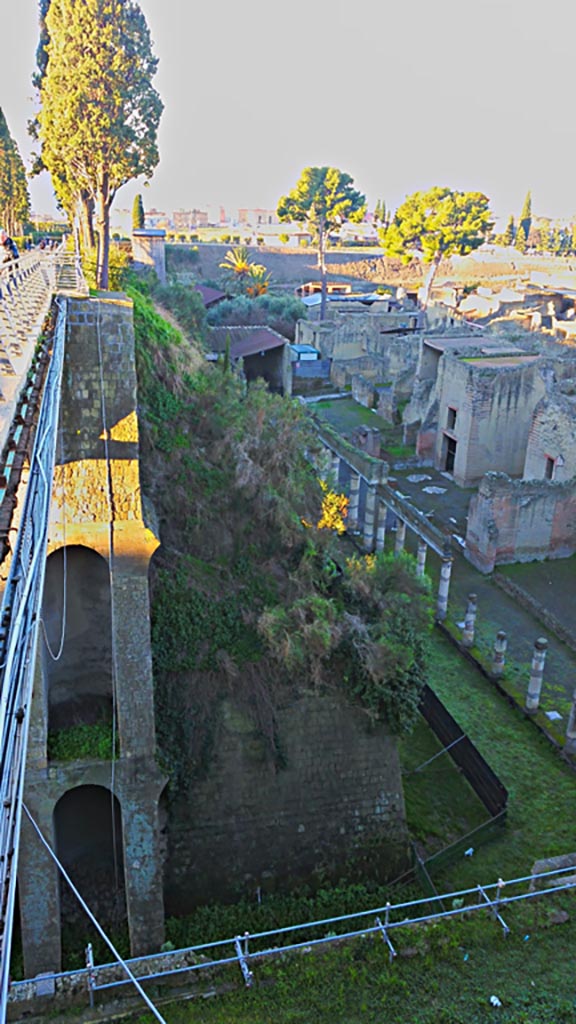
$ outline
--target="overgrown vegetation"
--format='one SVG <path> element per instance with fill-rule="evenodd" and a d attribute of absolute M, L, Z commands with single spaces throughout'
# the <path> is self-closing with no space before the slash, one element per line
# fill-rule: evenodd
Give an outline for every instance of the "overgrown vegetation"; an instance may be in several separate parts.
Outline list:
<path fill-rule="evenodd" d="M 133 283 L 141 418 L 143 429 L 143 484 L 159 515 L 162 546 L 156 558 L 152 586 L 152 632 L 157 696 L 157 723 L 162 762 L 180 793 L 207 771 L 218 734 L 220 705 L 231 699 L 240 706 L 264 741 L 266 754 L 278 768 L 283 763 L 276 730 L 276 710 L 300 689 L 337 690 L 364 706 L 373 720 L 384 719 L 399 733 L 414 726 L 425 663 L 425 639 L 430 623 L 429 596 L 409 557 L 394 561 L 384 556 L 346 559 L 337 541 L 346 502 L 322 488 L 311 464 L 318 442 L 308 416 L 299 404 L 270 394 L 263 384 L 246 388 L 223 364 L 190 369 L 192 350 L 190 343 L 156 314 L 147 282 Z"/>
<path fill-rule="evenodd" d="M 86 759 L 103 760 L 111 760 L 113 755 L 113 731 L 111 722 L 100 722 L 96 723 L 76 725 L 48 734 L 48 756 L 50 761 L 73 761 Z"/>
<path fill-rule="evenodd" d="M 208 311 L 207 319 L 210 326 L 237 325 L 260 325 L 265 324 L 292 340 L 295 336 L 295 327 L 298 319 L 304 318 L 305 310 L 300 300 L 290 295 L 276 295 L 268 293 L 252 299 L 242 296 L 220 302 Z"/>

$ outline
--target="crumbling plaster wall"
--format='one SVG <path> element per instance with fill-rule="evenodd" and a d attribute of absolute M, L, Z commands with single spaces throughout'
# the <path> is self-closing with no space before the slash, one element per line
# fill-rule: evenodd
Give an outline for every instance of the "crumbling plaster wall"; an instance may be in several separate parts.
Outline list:
<path fill-rule="evenodd" d="M 491 368 L 444 355 L 439 365 L 437 388 L 438 404 L 437 432 L 433 462 L 437 468 L 444 469 L 446 432 L 457 441 L 453 478 L 460 486 L 469 486 L 479 481 L 487 471 L 505 472 L 512 476 L 520 476 L 524 469 L 524 461 L 533 410 L 545 393 L 545 384 L 537 363 L 507 367 Z M 453 429 L 449 429 L 449 409 L 456 409 L 456 420 Z"/>
<path fill-rule="evenodd" d="M 547 459 L 554 459 L 553 481 L 560 483 L 567 482 L 576 476 L 576 403 L 558 394 L 540 402 L 536 408 L 530 428 L 523 475 L 525 479 L 545 479 Z"/>
<path fill-rule="evenodd" d="M 576 552 L 576 482 L 558 483 L 530 480 L 513 480 L 505 474 L 489 473 L 483 479 L 477 494 L 470 501 L 465 553 L 471 562 L 483 572 L 491 572 L 495 565 L 537 559 L 566 557 Z"/>

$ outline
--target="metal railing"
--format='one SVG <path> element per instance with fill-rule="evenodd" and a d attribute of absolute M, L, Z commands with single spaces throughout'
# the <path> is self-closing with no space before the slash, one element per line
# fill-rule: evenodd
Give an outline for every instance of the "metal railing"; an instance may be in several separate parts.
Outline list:
<path fill-rule="evenodd" d="M 254 933 L 245 932 L 229 938 L 126 961 L 140 983 L 161 981 L 166 979 L 189 976 L 234 964 L 238 966 L 247 988 L 253 983 L 252 965 L 272 957 L 369 936 L 381 936 L 391 962 L 397 954 L 392 935 L 403 928 L 470 915 L 478 911 L 488 911 L 505 936 L 512 930 L 502 916 L 502 909 L 539 897 L 576 889 L 576 867 L 564 867 L 555 870 L 487 884 L 378 907 L 354 913 L 296 924 L 281 928 Z M 38 978 L 12 982 L 11 1001 L 21 1002 L 41 994 L 54 995 L 63 989 L 60 983 L 73 981 L 76 994 L 84 986 L 91 1005 L 97 992 L 113 992 L 131 983 L 128 977 L 118 977 L 118 964 L 95 965 L 91 945 L 86 948 L 86 969 L 42 975 Z M 536 882 L 543 882 L 544 888 L 535 888 Z"/>
<path fill-rule="evenodd" d="M 38 421 L 21 521 L 0 613 L 0 987 L 0 1020 L 4 1019 L 8 992 L 10 955 L 13 923 L 26 751 L 41 599 L 46 561 L 46 548 L 59 410 L 66 320 L 65 307 L 60 305 L 53 341 L 53 350 Z"/>

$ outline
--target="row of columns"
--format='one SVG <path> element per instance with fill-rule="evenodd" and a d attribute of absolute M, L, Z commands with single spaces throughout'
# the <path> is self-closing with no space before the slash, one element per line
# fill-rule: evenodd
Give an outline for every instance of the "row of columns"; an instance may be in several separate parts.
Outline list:
<path fill-rule="evenodd" d="M 385 547 L 388 504 L 377 493 L 377 481 L 366 481 L 367 487 L 363 524 L 359 523 L 359 513 L 361 474 L 350 467 L 350 489 L 348 515 L 349 529 L 361 529 L 365 550 L 381 552 Z M 530 673 L 525 703 L 526 710 L 534 714 L 539 708 L 548 643 L 545 637 L 538 637 L 534 644 Z M 446 618 L 453 560 L 448 544 L 442 557 L 436 609 L 436 619 L 441 622 Z M 477 594 L 470 593 L 467 601 L 461 642 L 463 647 L 471 648 L 474 643 L 477 612 Z M 491 674 L 496 680 L 503 675 L 506 661 L 507 634 L 501 629 L 495 637 L 492 653 Z M 565 751 L 576 755 L 576 691 L 575 689 L 566 732 Z M 404 550 L 408 523 L 397 516 L 397 523 L 394 550 L 397 556 Z M 424 538 L 418 536 L 416 575 L 424 576 L 428 545 Z M 338 482 L 341 457 L 336 452 L 330 451 L 332 473 Z"/>
<path fill-rule="evenodd" d="M 361 531 L 363 544 L 366 552 L 381 552 L 385 548 L 388 505 L 377 493 L 378 480 L 366 480 L 366 490 L 363 521 L 360 523 L 360 494 L 362 475 L 350 467 L 350 481 L 348 515 L 348 529 Z M 453 557 L 448 543 L 442 558 L 436 608 L 436 617 L 439 622 L 446 618 L 453 561 Z M 397 556 L 404 550 L 408 523 L 396 514 L 397 522 L 395 536 L 394 551 Z M 418 535 L 416 574 L 421 577 L 425 572 L 428 545 L 425 539 Z M 330 449 L 330 468 L 335 481 L 338 482 L 341 456 Z"/>
<path fill-rule="evenodd" d="M 533 714 L 539 709 L 548 645 L 546 637 L 538 637 L 534 643 L 529 678 L 525 702 L 525 710 Z M 461 641 L 463 647 L 470 648 L 474 644 L 477 609 L 477 595 L 471 592 L 468 596 Z M 496 679 L 500 678 L 504 673 L 507 645 L 507 634 L 501 629 L 494 640 L 491 665 L 491 676 Z M 574 690 L 572 704 L 566 730 L 565 752 L 576 755 L 576 690 Z"/>

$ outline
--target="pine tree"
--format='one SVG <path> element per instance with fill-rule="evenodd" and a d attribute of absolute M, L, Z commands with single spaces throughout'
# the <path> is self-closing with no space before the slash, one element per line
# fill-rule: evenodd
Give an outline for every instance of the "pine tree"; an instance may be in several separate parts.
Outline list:
<path fill-rule="evenodd" d="M 142 230 L 145 226 L 145 216 L 142 196 L 141 194 L 137 194 L 134 199 L 132 213 L 132 230 Z"/>
<path fill-rule="evenodd" d="M 48 61 L 40 83 L 41 110 L 38 119 L 43 163 L 52 175 L 54 186 L 64 207 L 69 211 L 86 201 L 95 205 L 98 237 L 97 283 L 102 289 L 108 286 L 109 223 L 110 208 L 119 187 L 139 175 L 150 176 L 158 161 L 157 132 L 163 105 L 151 83 L 158 63 L 152 52 L 150 34 L 142 11 L 134 0 L 51 0 L 46 16 Z"/>
<path fill-rule="evenodd" d="M 400 257 L 405 264 L 410 263 L 415 250 L 422 253 L 423 262 L 430 266 L 423 288 L 422 305 L 426 308 L 435 275 L 443 258 L 453 254 L 466 255 L 478 248 L 485 240 L 493 226 L 487 197 L 478 192 L 462 192 L 443 187 L 435 187 L 424 192 L 416 192 L 406 198 L 397 210 L 392 222 L 385 232 L 380 233 L 385 256 Z"/>
<path fill-rule="evenodd" d="M 25 167 L 15 142 L 10 133 L 4 114 L 0 108 L 0 218 L 2 227 L 11 235 L 22 234 L 24 223 L 30 218 L 30 207 Z"/>
<path fill-rule="evenodd" d="M 353 177 L 335 167 L 308 167 L 303 170 L 295 187 L 290 193 L 279 200 L 277 212 L 280 221 L 292 221 L 305 222 L 314 236 L 318 250 L 318 265 L 321 273 L 322 293 L 320 316 L 324 320 L 326 308 L 326 274 L 325 253 L 326 245 L 330 231 L 339 226 L 346 220 L 357 223 L 361 221 L 365 212 L 366 197 L 353 187 Z"/>

